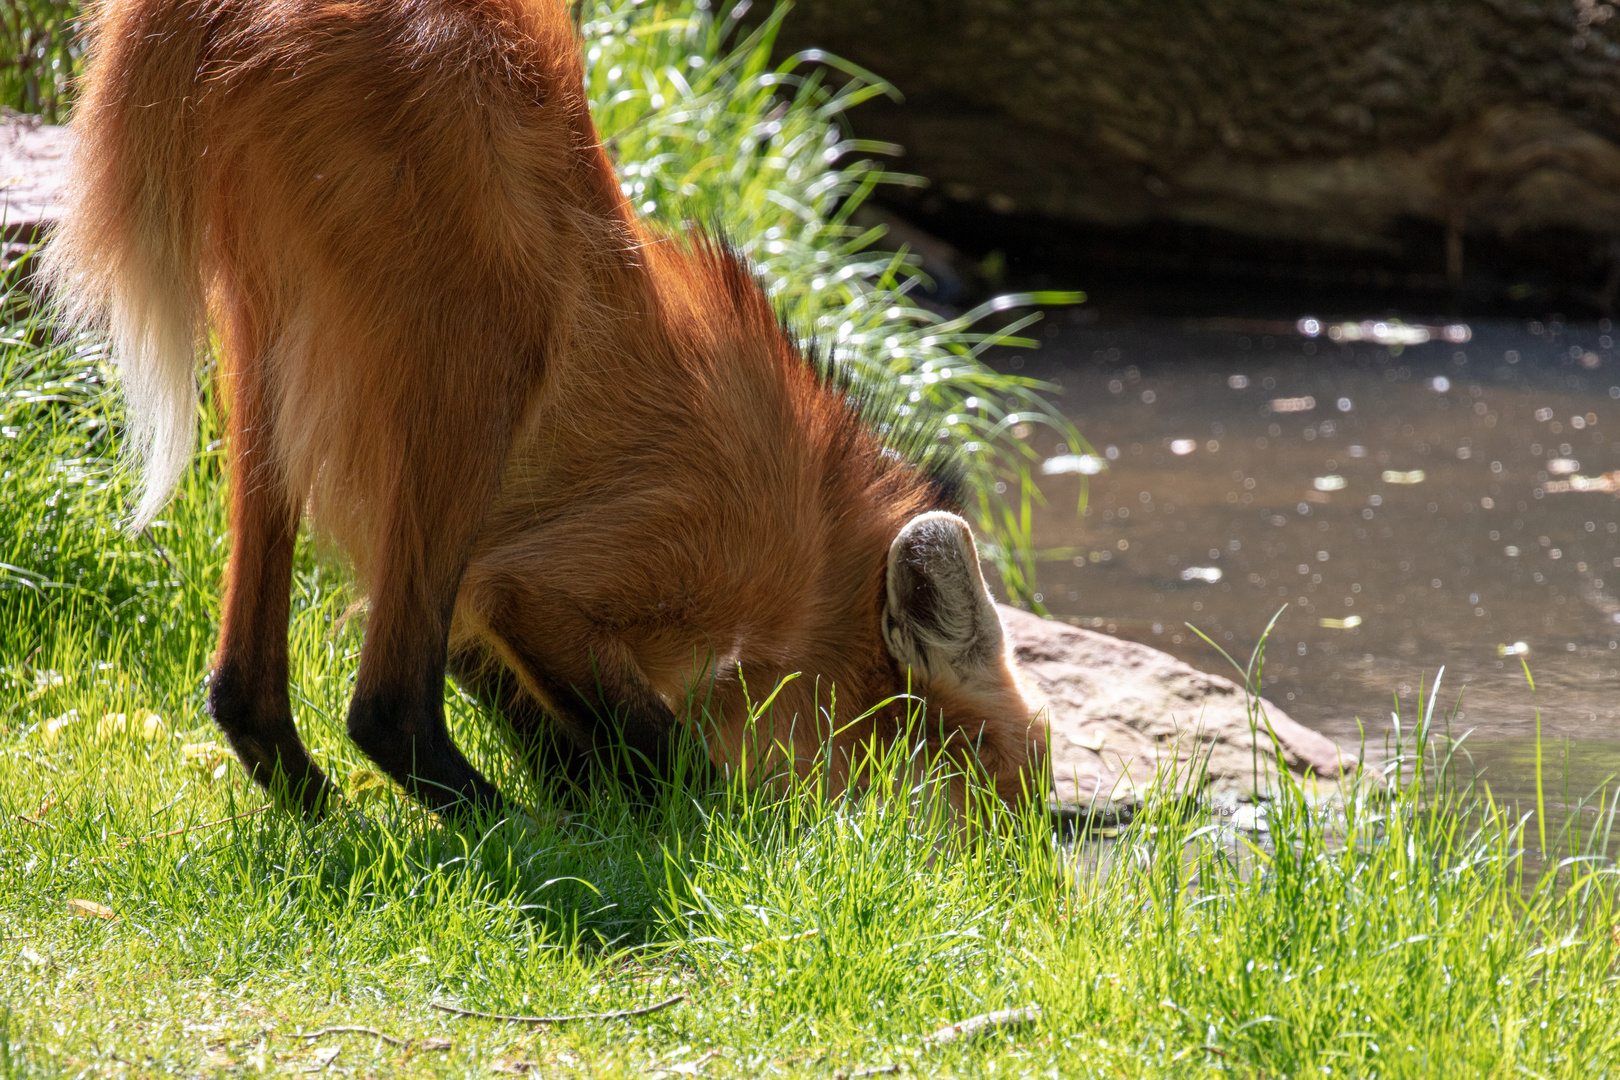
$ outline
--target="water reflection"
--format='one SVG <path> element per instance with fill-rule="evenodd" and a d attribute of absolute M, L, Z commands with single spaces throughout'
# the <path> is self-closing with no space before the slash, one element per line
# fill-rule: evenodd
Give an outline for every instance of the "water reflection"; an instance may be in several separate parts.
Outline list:
<path fill-rule="evenodd" d="M 1184 624 L 1245 655 L 1274 613 L 1283 609 L 1266 656 L 1266 693 L 1303 722 L 1347 741 L 1382 732 L 1392 707 L 1414 713 L 1420 685 L 1444 664 L 1447 701 L 1461 691 L 1457 725 L 1479 729 L 1480 745 L 1512 772 L 1540 704 L 1545 734 L 1620 767 L 1620 359 L 1608 323 L 1490 321 L 1408 328 L 1390 345 L 1393 322 L 1194 322 L 1142 319 L 1111 324 L 1058 315 L 1024 371 L 1062 385 L 1062 400 L 1101 458 L 1050 445 L 1043 486 L 1051 505 L 1036 523 L 1044 600 L 1056 616 L 1165 649 L 1203 668 L 1220 672 L 1225 662 Z M 1090 485 L 1090 506 L 1078 523 L 1072 511 L 1083 482 Z M 1520 662 L 1536 677 L 1533 696 Z"/>

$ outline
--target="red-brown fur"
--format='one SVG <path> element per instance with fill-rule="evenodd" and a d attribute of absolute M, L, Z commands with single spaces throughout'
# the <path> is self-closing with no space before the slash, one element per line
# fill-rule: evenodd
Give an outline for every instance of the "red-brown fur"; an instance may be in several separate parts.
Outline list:
<path fill-rule="evenodd" d="M 58 289 L 77 318 L 112 332 L 148 473 L 139 520 L 154 514 L 189 454 L 193 364 L 210 326 L 220 335 L 219 372 L 229 400 L 232 550 L 211 707 L 253 775 L 319 806 L 327 784 L 298 739 L 288 706 L 286 628 L 293 542 L 302 514 L 350 555 L 371 605 L 349 730 L 361 746 L 430 805 L 501 801 L 448 740 L 441 707 L 444 670 L 500 706 L 524 738 L 538 738 L 548 716 L 582 753 L 617 733 L 657 769 L 689 692 L 709 703 L 715 759 L 737 765 L 743 752 L 743 678 L 757 699 L 790 673 L 765 738 L 819 747 L 834 686 L 842 723 L 912 686 L 960 746 L 973 744 L 1008 796 L 1037 780 L 1042 733 L 975 596 L 964 661 L 908 672 L 924 653 L 886 643 L 884 625 L 929 633 L 939 589 L 984 590 L 946 518 L 895 544 L 916 515 L 943 508 L 937 488 L 914 468 L 896 463 L 782 333 L 762 291 L 728 251 L 702 238 L 667 237 L 633 216 L 587 112 L 576 36 L 556 0 L 107 0 L 94 12 L 91 69 L 73 125 L 78 138 L 73 209 L 47 254 Z M 837 737 L 841 750 L 893 734 L 901 706 L 891 706 Z M 892 600 L 891 544 L 901 558 L 904 599 Z"/>

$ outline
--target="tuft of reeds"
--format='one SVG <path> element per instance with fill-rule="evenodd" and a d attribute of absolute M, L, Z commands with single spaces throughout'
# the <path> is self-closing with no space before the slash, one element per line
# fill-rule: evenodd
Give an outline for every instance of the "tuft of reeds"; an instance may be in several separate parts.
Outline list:
<path fill-rule="evenodd" d="M 0 105 L 20 113 L 41 115 L 47 123 L 59 123 L 65 116 L 71 96 L 72 82 L 82 66 L 83 52 L 78 31 L 79 0 L 8 0 L 0 9 Z"/>

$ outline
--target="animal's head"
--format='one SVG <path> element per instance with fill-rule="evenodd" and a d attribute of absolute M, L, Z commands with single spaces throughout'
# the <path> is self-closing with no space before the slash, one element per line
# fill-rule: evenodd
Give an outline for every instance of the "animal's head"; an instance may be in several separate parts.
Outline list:
<path fill-rule="evenodd" d="M 1042 797 L 1045 784 L 1045 726 L 1019 682 L 1005 643 L 1003 628 L 983 578 L 968 522 L 953 513 L 934 511 L 915 516 L 903 526 L 889 547 L 886 572 L 886 593 L 882 629 L 889 652 L 903 672 L 909 670 L 912 692 L 927 699 L 930 724 L 943 717 L 947 745 L 959 751 L 971 748 L 994 781 L 1001 797 L 1011 805 L 1023 797 Z"/>

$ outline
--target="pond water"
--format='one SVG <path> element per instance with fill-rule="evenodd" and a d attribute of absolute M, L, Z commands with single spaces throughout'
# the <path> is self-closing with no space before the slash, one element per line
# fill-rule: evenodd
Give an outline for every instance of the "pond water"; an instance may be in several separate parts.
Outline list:
<path fill-rule="evenodd" d="M 1043 349 L 1007 363 L 1062 387 L 1058 400 L 1098 452 L 1093 459 L 1037 444 L 1053 473 L 1041 478 L 1049 503 L 1036 524 L 1042 598 L 1055 617 L 1156 646 L 1210 672 L 1234 674 L 1217 652 L 1185 627 L 1189 622 L 1243 661 L 1279 610 L 1266 653 L 1264 694 L 1295 718 L 1354 747 L 1365 730 L 1369 748 L 1380 748 L 1394 707 L 1408 723 L 1417 716 L 1420 691 L 1445 667 L 1440 696 L 1495 791 L 1514 797 L 1533 791 L 1533 741 L 1539 704 L 1550 788 L 1562 796 L 1565 757 L 1572 799 L 1620 772 L 1620 349 L 1607 321 L 1235 319 L 1110 318 L 1082 309 L 1048 315 Z M 1076 517 L 1083 482 L 1089 482 L 1089 506 Z M 1028 438 L 1055 441 L 1037 428 Z"/>

